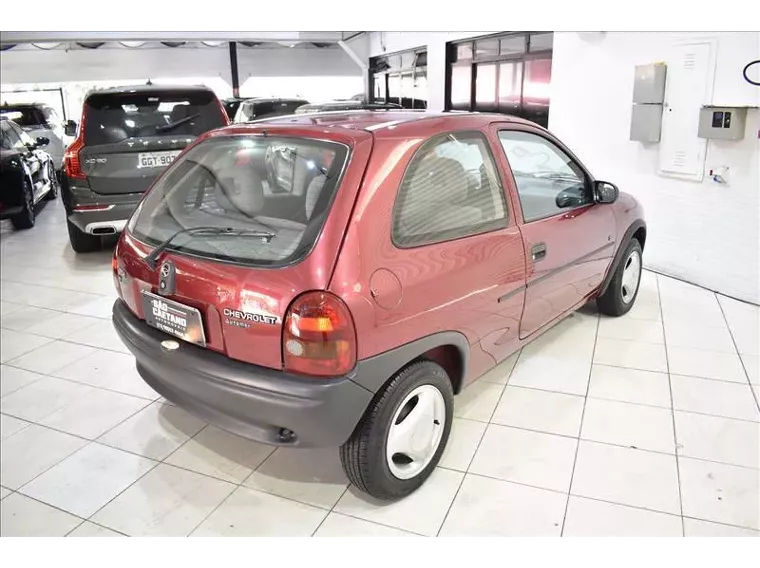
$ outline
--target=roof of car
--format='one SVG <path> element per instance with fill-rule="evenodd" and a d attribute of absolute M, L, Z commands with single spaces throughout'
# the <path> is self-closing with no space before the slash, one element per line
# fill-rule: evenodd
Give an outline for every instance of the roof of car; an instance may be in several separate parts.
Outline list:
<path fill-rule="evenodd" d="M 173 85 L 143 84 L 141 85 L 128 85 L 95 90 L 89 92 L 88 96 L 93 95 L 131 93 L 175 92 L 208 92 L 213 90 L 203 85 Z"/>

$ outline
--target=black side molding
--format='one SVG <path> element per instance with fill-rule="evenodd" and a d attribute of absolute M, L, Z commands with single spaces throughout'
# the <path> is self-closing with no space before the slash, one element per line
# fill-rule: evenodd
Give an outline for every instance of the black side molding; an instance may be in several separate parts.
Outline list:
<path fill-rule="evenodd" d="M 627 246 L 636 231 L 642 228 L 646 229 L 646 225 L 644 221 L 640 219 L 637 219 L 629 226 L 621 240 L 615 255 L 606 275 L 599 289 L 598 295 L 600 296 L 605 293 L 614 274 L 618 267 Z"/>

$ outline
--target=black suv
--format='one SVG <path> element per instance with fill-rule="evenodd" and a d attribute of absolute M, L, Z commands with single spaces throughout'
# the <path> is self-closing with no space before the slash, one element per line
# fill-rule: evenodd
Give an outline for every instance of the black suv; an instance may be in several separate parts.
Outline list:
<path fill-rule="evenodd" d="M 71 246 L 77 252 L 88 252 L 101 248 L 101 236 L 121 232 L 144 192 L 185 147 L 199 135 L 229 122 L 221 103 L 212 90 L 202 86 L 173 86 L 143 85 L 94 91 L 85 97 L 77 138 L 65 152 L 61 192 L 66 211 Z"/>

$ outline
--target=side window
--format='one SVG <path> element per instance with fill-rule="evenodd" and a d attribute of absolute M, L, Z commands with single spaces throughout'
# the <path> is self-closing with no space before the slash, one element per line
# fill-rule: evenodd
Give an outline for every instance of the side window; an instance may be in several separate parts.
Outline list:
<path fill-rule="evenodd" d="M 508 160 L 514 176 L 523 212 L 524 221 L 529 222 L 552 216 L 570 208 L 592 203 L 593 199 L 587 179 L 582 169 L 563 151 L 550 141 L 536 134 L 520 131 L 499 131 L 499 138 Z"/>
<path fill-rule="evenodd" d="M 35 144 L 31 137 L 22 129 L 18 126 L 14 124 L 9 124 L 20 140 L 18 144 L 14 147 L 19 148 L 23 148 L 29 145 L 33 145 Z"/>
<path fill-rule="evenodd" d="M 11 149 L 25 149 L 25 144 L 19 136 L 17 132 L 13 127 L 13 125 L 9 122 L 4 121 L 3 125 L 4 127 L 3 131 L 4 135 L 7 139 Z"/>
<path fill-rule="evenodd" d="M 10 127 L 6 121 L 0 122 L 1 136 L 1 145 L 3 149 L 9 150 L 13 148 L 15 136 L 12 137 L 12 133 Z"/>
<path fill-rule="evenodd" d="M 424 144 L 411 160 L 399 188 L 394 207 L 392 233 L 393 243 L 400 247 L 411 247 L 454 239 L 507 227 L 507 209 L 503 190 L 486 140 L 480 133 L 462 132 L 437 136 Z"/>

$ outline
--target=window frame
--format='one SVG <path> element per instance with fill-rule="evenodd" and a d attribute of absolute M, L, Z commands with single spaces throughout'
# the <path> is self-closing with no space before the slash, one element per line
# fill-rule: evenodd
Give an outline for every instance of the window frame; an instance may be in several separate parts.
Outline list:
<path fill-rule="evenodd" d="M 573 211 L 592 206 L 597 203 L 594 191 L 595 179 L 590 172 L 570 149 L 547 131 L 539 130 L 526 125 L 518 125 L 506 123 L 495 123 L 494 129 L 500 148 L 507 166 L 508 174 L 510 176 L 519 207 L 523 226 L 524 225 L 561 216 Z M 512 166 L 499 136 L 501 132 L 521 132 L 539 137 L 552 144 L 563 152 L 584 174 L 586 189 L 591 197 L 591 202 L 573 207 L 563 208 L 555 213 L 529 220 L 525 220 L 525 214 L 517 182 L 514 176 Z"/>
<path fill-rule="evenodd" d="M 422 75 L 418 71 L 423 71 L 427 80 L 427 46 L 422 46 L 416 48 L 385 54 L 370 58 L 370 63 L 368 71 L 368 102 L 373 103 L 396 103 L 402 105 L 405 98 L 411 102 L 411 109 L 421 108 L 416 105 L 418 101 L 425 105 L 422 108 L 427 108 L 429 99 L 429 87 L 428 96 L 424 99 L 415 97 L 417 82 L 417 78 Z M 397 78 L 400 86 L 402 82 L 402 77 L 410 74 L 412 78 L 412 94 L 409 98 L 398 95 L 394 97 L 390 90 L 390 76 Z M 381 102 L 375 95 L 375 86 L 380 81 L 384 87 L 384 97 Z M 412 55 L 412 67 L 404 66 L 400 63 L 405 55 Z M 391 61 L 396 58 L 400 65 L 393 67 Z M 378 64 L 382 64 L 382 68 L 378 68 Z M 399 90 L 403 95 L 403 87 Z M 424 56 L 424 62 L 420 61 Z"/>
<path fill-rule="evenodd" d="M 404 167 L 404 171 L 395 192 L 391 216 L 390 239 L 395 248 L 403 250 L 420 248 L 495 232 L 506 229 L 510 227 L 510 205 L 504 180 L 499 170 L 498 162 L 491 146 L 491 142 L 484 132 L 476 129 L 466 129 L 464 130 L 453 130 L 433 135 L 420 144 Z M 401 205 L 401 189 L 410 171 L 416 160 L 431 148 L 450 135 L 479 137 L 486 151 L 485 157 L 491 160 L 492 168 L 504 208 L 504 217 L 480 223 L 474 231 L 462 235 L 460 229 L 429 233 L 425 233 L 419 237 L 426 237 L 425 241 L 404 242 L 404 238 L 399 238 L 397 227 L 397 222 Z"/>

